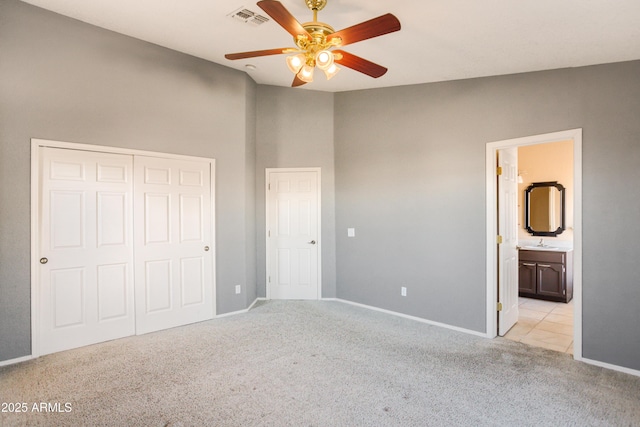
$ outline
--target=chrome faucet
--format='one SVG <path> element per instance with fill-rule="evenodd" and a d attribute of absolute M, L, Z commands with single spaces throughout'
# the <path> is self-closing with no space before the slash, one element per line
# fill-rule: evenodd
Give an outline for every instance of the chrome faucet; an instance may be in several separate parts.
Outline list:
<path fill-rule="evenodd" d="M 542 238 L 541 238 L 537 246 L 539 247 L 543 247 L 545 246 Z"/>

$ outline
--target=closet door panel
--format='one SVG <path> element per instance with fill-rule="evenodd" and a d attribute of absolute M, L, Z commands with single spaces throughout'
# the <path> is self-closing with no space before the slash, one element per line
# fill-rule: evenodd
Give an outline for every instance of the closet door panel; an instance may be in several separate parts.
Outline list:
<path fill-rule="evenodd" d="M 135 334 L 133 267 L 133 156 L 46 147 L 40 149 L 39 183 L 40 193 L 39 235 L 38 330 L 39 354 L 46 354 Z"/>
<path fill-rule="evenodd" d="M 136 278 L 136 331 L 140 334 L 210 319 L 214 316 L 212 230 L 211 187 L 211 164 L 206 161 L 194 161 L 135 156 Z"/>

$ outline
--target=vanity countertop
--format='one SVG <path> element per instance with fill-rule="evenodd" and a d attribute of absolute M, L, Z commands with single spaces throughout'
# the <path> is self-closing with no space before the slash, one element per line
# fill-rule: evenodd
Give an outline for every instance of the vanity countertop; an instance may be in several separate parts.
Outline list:
<path fill-rule="evenodd" d="M 524 250 L 543 251 L 564 252 L 570 252 L 574 250 L 571 248 L 556 247 L 552 246 L 548 246 L 544 245 L 546 246 L 517 246 L 518 251 L 519 250 Z"/>

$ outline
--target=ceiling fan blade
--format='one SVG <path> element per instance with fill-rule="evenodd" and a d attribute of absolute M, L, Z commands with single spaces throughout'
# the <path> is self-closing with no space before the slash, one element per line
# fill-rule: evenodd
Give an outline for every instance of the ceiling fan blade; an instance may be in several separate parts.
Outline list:
<path fill-rule="evenodd" d="M 342 40 L 341 46 L 343 46 L 397 31 L 401 30 L 401 25 L 398 19 L 393 15 L 389 13 L 378 17 L 347 28 L 331 34 L 327 36 L 327 42 L 339 36 Z"/>
<path fill-rule="evenodd" d="M 280 48 L 278 49 L 271 49 L 265 50 L 244 52 L 228 54 L 224 55 L 226 59 L 233 60 L 264 56 L 282 54 L 287 52 L 291 48 Z"/>
<path fill-rule="evenodd" d="M 338 53 L 342 55 L 342 58 L 333 60 L 337 63 L 375 78 L 380 77 L 386 73 L 388 69 L 365 59 L 341 50 L 333 50 L 334 54 Z"/>
<path fill-rule="evenodd" d="M 296 87 L 301 86 L 307 83 L 298 78 L 298 77 L 296 74 L 292 83 L 291 87 Z"/>
<path fill-rule="evenodd" d="M 265 0 L 257 2 L 257 5 L 262 9 L 275 21 L 295 38 L 298 35 L 305 35 L 306 37 L 311 38 L 309 34 L 299 22 L 295 18 L 279 1 L 271 0 Z"/>

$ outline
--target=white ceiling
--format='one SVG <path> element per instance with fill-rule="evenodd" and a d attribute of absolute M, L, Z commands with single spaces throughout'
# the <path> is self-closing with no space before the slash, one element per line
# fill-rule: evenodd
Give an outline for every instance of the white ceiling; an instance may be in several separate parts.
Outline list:
<path fill-rule="evenodd" d="M 640 59 L 640 0 L 405 0 L 383 1 L 359 0 L 329 0 L 326 8 L 319 12 L 319 20 L 339 30 L 389 12 L 397 16 L 402 26 L 401 31 L 347 46 L 345 50 L 389 68 L 388 74 L 376 79 L 346 68 L 330 81 L 318 74 L 315 81 L 301 88 L 331 92 L 452 80 Z M 273 20 L 259 26 L 239 22 L 227 15 L 242 7 L 266 15 L 253 1 L 243 0 L 22 0 L 28 3 L 98 26 L 247 72 L 257 83 L 289 87 L 294 77 L 287 68 L 283 55 L 254 58 L 247 60 L 230 61 L 223 58 L 226 53 L 288 47 L 293 47 L 292 37 Z M 284 6 L 301 22 L 312 21 L 312 15 L 303 0 L 281 0 Z M 245 68 L 246 63 L 256 65 L 255 71 Z"/>

